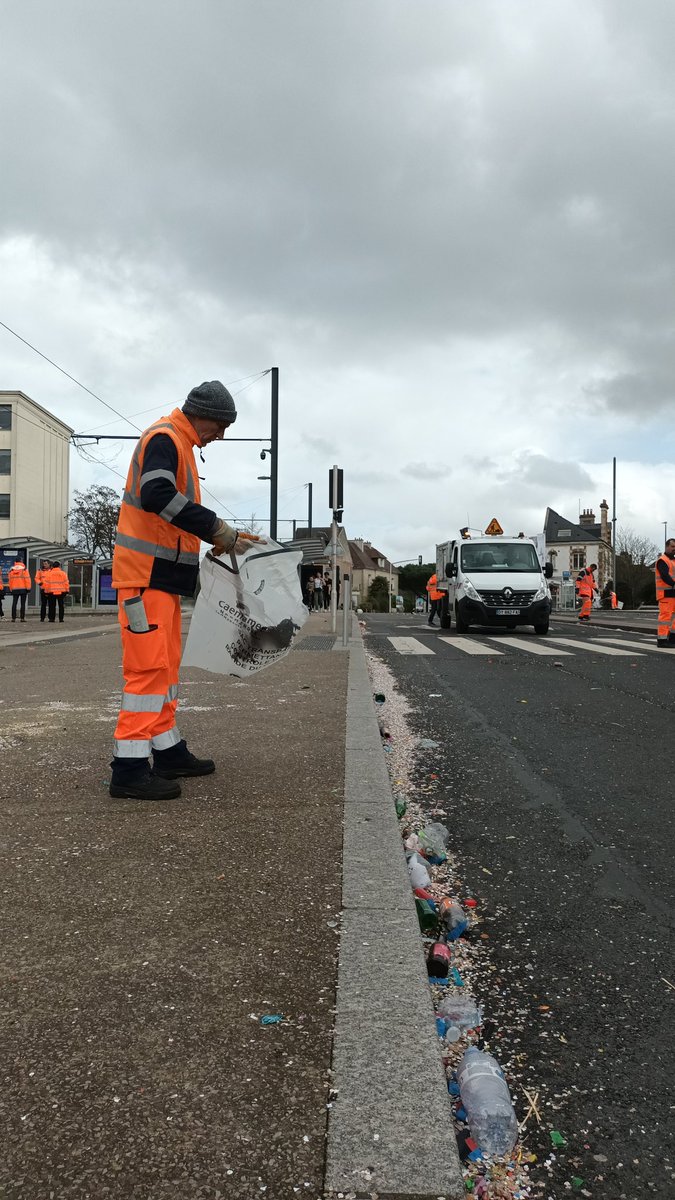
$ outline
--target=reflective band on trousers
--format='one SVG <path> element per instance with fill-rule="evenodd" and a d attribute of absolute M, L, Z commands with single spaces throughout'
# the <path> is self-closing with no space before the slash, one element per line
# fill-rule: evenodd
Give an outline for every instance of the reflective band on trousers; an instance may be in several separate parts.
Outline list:
<path fill-rule="evenodd" d="M 149 758 L 152 748 L 152 744 L 150 740 L 115 740 L 113 753 L 114 757 L 131 758 Z"/>
<path fill-rule="evenodd" d="M 158 713 L 162 711 L 166 698 L 163 694 L 140 694 L 125 692 L 122 694 L 121 711 L 144 713 Z"/>
<path fill-rule="evenodd" d="M 165 750 L 175 745 L 182 740 L 178 728 L 174 726 L 173 728 L 161 734 L 157 735 L 152 738 L 152 748 L 156 750 Z"/>
<path fill-rule="evenodd" d="M 174 684 L 169 686 L 166 696 L 166 701 L 171 702 L 177 699 L 178 695 L 178 684 Z"/>
<path fill-rule="evenodd" d="M 116 545 L 154 557 L 182 564 L 197 566 L 199 562 L 199 553 L 181 552 L 176 556 L 174 548 L 157 545 L 147 541 L 124 534 L 118 531 L 116 537 Z"/>

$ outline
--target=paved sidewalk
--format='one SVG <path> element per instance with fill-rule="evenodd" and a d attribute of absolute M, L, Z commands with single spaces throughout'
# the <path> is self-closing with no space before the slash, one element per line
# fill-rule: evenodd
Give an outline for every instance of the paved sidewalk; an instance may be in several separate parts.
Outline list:
<path fill-rule="evenodd" d="M 182 681 L 180 727 L 194 751 L 217 758 L 217 774 L 183 783 L 183 797 L 160 805 L 110 799 L 107 790 L 110 745 L 121 685 L 118 640 L 113 629 L 63 642 L 43 640 L 39 627 L 22 645 L 3 644 L 0 656 L 0 779 L 2 912 L 0 1037 L 3 1045 L 1 1195 L 4 1200 L 81 1200 L 108 1196 L 152 1200 L 323 1197 L 342 900 L 342 851 L 346 764 L 351 811 L 358 818 L 359 756 L 382 754 L 358 629 L 348 652 L 332 640 L 329 615 L 313 614 L 286 660 L 244 682 L 190 669 Z M 459 1195 L 451 1122 L 440 1162 L 448 1167 L 448 1188 L 440 1192 L 438 1156 L 431 1172 L 424 1165 L 440 1142 L 427 1111 L 449 1112 L 428 998 L 420 1007 L 421 948 L 405 908 L 413 909 L 400 842 L 389 827 L 376 875 L 388 884 L 397 919 L 387 933 L 405 985 L 390 997 L 386 1020 L 358 1003 L 364 921 L 370 909 L 375 941 L 383 937 L 381 896 L 356 897 L 339 966 L 346 999 L 338 1016 L 339 1069 L 347 1083 L 331 1112 L 331 1183 L 372 1157 L 373 1138 L 365 1120 L 373 1095 L 394 1156 L 385 1164 L 391 1197 Z M 392 1073 L 380 1048 L 397 1026 L 397 1002 L 420 1060 L 408 1059 L 410 1075 L 425 1061 L 432 1073 L 427 1090 L 412 1092 L 404 1069 Z M 386 821 L 393 808 L 382 761 L 378 778 L 367 778 L 370 816 Z M 361 990 L 372 1001 L 376 977 L 366 972 Z M 260 1017 L 278 1014 L 282 1023 L 262 1026 Z M 346 743 L 349 714 L 359 736 Z"/>
<path fill-rule="evenodd" d="M 652 633 L 656 638 L 657 610 L 650 611 L 640 610 L 624 610 L 616 611 L 599 609 L 593 611 L 589 628 L 606 628 L 634 632 Z M 578 613 L 569 611 L 554 611 L 551 615 L 551 624 L 566 624 L 579 625 Z"/>

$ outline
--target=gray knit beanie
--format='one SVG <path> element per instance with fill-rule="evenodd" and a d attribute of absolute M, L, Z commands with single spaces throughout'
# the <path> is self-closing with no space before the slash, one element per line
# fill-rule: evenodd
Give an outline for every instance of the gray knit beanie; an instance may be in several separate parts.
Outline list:
<path fill-rule="evenodd" d="M 191 390 L 181 410 L 188 416 L 195 416 L 233 424 L 236 419 L 237 414 L 234 400 L 227 388 L 219 381 L 204 382 Z"/>

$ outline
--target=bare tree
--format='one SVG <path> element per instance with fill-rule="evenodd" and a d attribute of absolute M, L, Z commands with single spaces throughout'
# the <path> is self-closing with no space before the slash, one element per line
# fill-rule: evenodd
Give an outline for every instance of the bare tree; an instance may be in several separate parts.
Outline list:
<path fill-rule="evenodd" d="M 253 535 L 259 535 L 262 531 L 262 527 L 256 519 L 256 514 L 252 513 L 249 521 L 243 523 L 243 530 Z"/>
<path fill-rule="evenodd" d="M 623 601 L 625 606 L 633 608 L 642 603 L 655 603 L 654 574 L 652 565 L 658 554 L 657 546 L 648 538 L 629 528 L 620 527 L 617 532 L 616 547 L 616 557 L 617 579 L 615 583 L 617 594 Z"/>
<path fill-rule="evenodd" d="M 74 505 L 68 514 L 69 534 L 72 543 L 92 557 L 112 557 L 120 505 L 120 498 L 114 489 L 103 485 L 93 485 L 85 491 L 76 491 L 74 495 Z"/>

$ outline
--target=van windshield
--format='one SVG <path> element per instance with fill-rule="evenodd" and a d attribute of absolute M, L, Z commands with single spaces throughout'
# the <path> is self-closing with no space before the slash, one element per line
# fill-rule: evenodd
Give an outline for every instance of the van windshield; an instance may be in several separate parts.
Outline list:
<path fill-rule="evenodd" d="M 491 545 L 477 544 L 466 544 L 461 547 L 461 567 L 466 572 L 540 572 L 541 569 L 534 546 L 530 543 L 517 542 Z"/>

